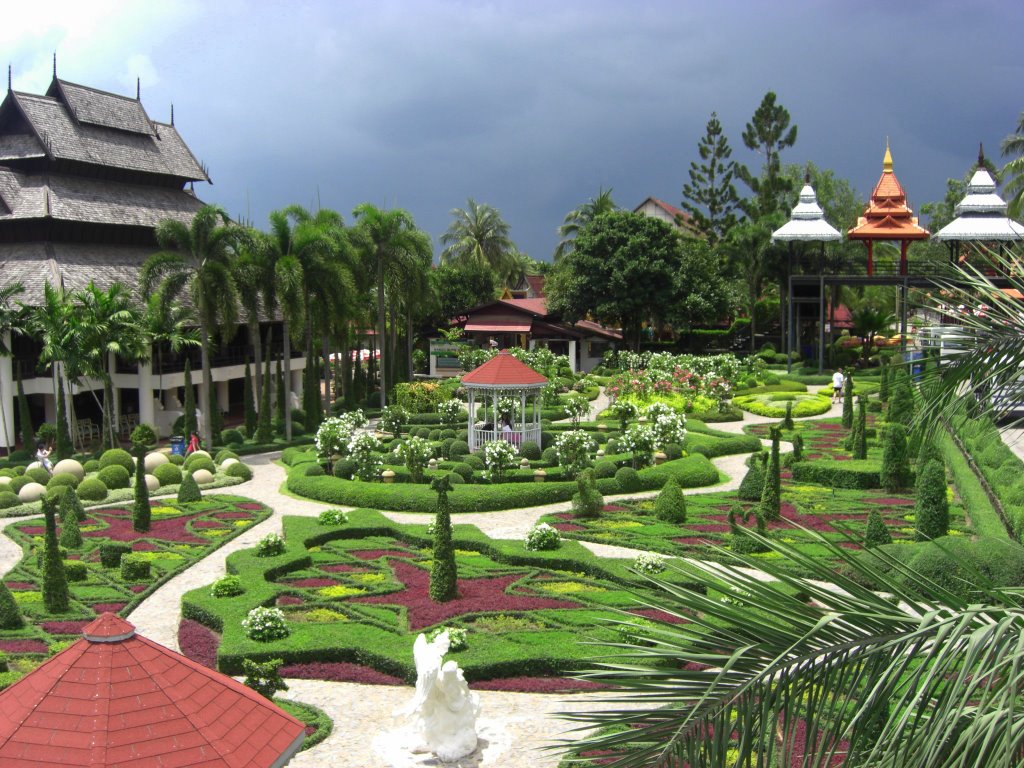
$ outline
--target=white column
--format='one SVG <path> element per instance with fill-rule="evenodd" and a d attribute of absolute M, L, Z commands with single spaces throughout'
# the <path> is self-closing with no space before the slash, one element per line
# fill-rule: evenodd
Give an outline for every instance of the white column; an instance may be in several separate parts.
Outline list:
<path fill-rule="evenodd" d="M 536 348 L 536 341 L 535 339 L 531 337 L 528 341 L 528 349 L 532 351 Z"/>
<path fill-rule="evenodd" d="M 138 388 L 139 418 L 140 424 L 146 424 L 152 426 L 156 429 L 155 412 L 153 393 L 153 382 L 152 365 L 148 362 L 138 364 Z"/>
<path fill-rule="evenodd" d="M 229 410 L 229 382 L 226 380 L 216 382 L 216 390 L 217 404 L 222 414 L 225 413 Z"/>
<path fill-rule="evenodd" d="M 9 450 L 16 444 L 16 438 L 14 419 L 14 405 L 16 393 L 13 374 L 13 357 L 1 357 L 0 362 L 0 410 L 0 444 Z M 4 332 L 3 341 L 9 351 L 11 340 L 9 332 Z"/>
<path fill-rule="evenodd" d="M 475 409 L 475 390 L 468 387 L 468 429 L 469 435 L 468 444 L 471 452 L 475 450 L 475 419 L 474 415 Z"/>
<path fill-rule="evenodd" d="M 212 417 L 209 412 L 209 395 L 205 384 L 200 376 L 200 380 L 196 387 L 196 408 L 201 413 L 201 417 L 197 418 L 197 425 L 200 435 L 204 434 L 205 428 L 206 420 Z"/>
<path fill-rule="evenodd" d="M 302 388 L 304 368 L 292 369 L 291 376 L 292 383 L 291 388 L 291 393 L 293 404 L 289 404 L 290 409 L 294 403 L 298 399 L 298 404 L 293 407 L 301 407 L 302 403 Z"/>
<path fill-rule="evenodd" d="M 113 398 L 113 410 L 112 415 L 115 431 L 120 430 L 120 417 L 122 410 L 121 404 L 120 389 L 116 384 L 112 382 L 111 387 Z M 116 355 L 112 352 L 108 354 L 108 370 L 111 371 L 113 376 L 116 371 Z"/>
<path fill-rule="evenodd" d="M 576 374 L 578 368 L 577 359 L 577 340 L 569 340 L 568 345 L 568 354 L 571 371 Z"/>

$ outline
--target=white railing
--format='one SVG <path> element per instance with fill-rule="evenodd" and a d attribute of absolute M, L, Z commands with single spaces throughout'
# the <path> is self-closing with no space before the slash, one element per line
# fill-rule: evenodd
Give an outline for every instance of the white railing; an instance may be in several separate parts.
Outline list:
<path fill-rule="evenodd" d="M 506 440 L 518 446 L 525 442 L 532 441 L 539 445 L 541 440 L 541 427 L 528 426 L 520 429 L 514 429 L 510 432 L 504 432 L 500 429 L 483 429 L 474 427 L 471 434 L 472 439 L 470 445 L 471 450 L 475 450 L 487 442 L 499 440 Z"/>

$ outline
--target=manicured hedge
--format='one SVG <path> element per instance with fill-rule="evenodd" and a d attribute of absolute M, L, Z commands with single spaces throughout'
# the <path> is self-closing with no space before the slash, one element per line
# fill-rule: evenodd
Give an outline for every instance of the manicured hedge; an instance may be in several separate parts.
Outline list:
<path fill-rule="evenodd" d="M 802 418 L 826 413 L 831 407 L 831 400 L 827 397 L 816 395 L 795 395 L 796 399 L 777 399 L 764 402 L 757 394 L 738 396 L 733 399 L 733 404 L 753 414 L 773 418 L 782 418 L 786 416 L 786 403 L 793 403 L 792 417 Z"/>
<path fill-rule="evenodd" d="M 830 459 L 822 459 L 799 462 L 791 467 L 794 481 L 814 483 L 837 488 L 864 489 L 879 488 L 881 463 L 877 460 L 854 460 L 838 462 Z"/>

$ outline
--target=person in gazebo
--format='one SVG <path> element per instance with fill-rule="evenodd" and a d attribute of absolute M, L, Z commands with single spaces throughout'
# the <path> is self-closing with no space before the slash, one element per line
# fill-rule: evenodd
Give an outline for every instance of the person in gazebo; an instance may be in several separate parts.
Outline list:
<path fill-rule="evenodd" d="M 518 435 L 514 435 L 509 417 L 506 416 L 502 418 L 502 436 L 505 441 L 513 443 L 518 443 Z"/>

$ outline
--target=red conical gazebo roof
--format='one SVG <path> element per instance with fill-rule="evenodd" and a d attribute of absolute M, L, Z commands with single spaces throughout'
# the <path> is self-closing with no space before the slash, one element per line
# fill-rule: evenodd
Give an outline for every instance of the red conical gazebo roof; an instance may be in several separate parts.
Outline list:
<path fill-rule="evenodd" d="M 306 726 L 261 696 L 228 676 L 204 667 L 136 633 L 132 624 L 108 612 L 84 627 L 82 638 L 0 693 L 0 764 L 27 768 L 38 766 L 129 766 L 133 768 L 166 768 L 170 766 L 207 766 L 215 768 L 269 768 L 285 765 L 302 744 Z"/>
<path fill-rule="evenodd" d="M 464 375 L 461 380 L 462 384 L 471 386 L 489 388 L 538 388 L 547 384 L 548 380 L 539 373 L 517 359 L 506 350 L 503 350 L 492 358 L 472 371 Z"/>
<path fill-rule="evenodd" d="M 883 163 L 883 172 L 873 191 L 863 216 L 859 217 L 857 225 L 848 231 L 848 238 L 854 240 L 922 240 L 928 238 L 930 234 L 928 230 L 918 225 L 918 219 L 908 205 L 906 193 L 894 173 L 891 153 L 887 145 Z"/>

